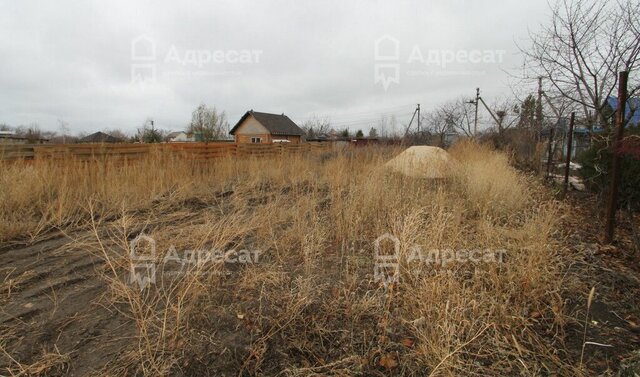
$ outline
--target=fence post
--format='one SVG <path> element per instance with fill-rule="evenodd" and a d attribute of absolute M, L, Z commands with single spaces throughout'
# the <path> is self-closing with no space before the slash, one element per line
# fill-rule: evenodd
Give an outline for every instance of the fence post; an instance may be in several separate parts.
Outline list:
<path fill-rule="evenodd" d="M 627 91 L 628 71 L 619 71 L 618 106 L 616 114 L 616 127 L 614 135 L 614 139 L 612 145 L 612 158 L 609 193 L 606 217 L 604 240 L 605 243 L 609 244 L 613 241 L 615 226 L 615 216 L 617 207 L 618 193 L 621 171 L 621 159 L 619 153 L 620 148 L 624 134 L 625 106 L 627 99 Z"/>

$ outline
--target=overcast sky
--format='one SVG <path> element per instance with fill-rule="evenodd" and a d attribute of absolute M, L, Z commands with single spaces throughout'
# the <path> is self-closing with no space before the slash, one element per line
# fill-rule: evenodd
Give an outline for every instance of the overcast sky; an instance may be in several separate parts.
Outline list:
<path fill-rule="evenodd" d="M 424 111 L 446 100 L 463 95 L 473 96 L 478 86 L 487 100 L 510 94 L 508 72 L 522 67 L 516 44 L 525 40 L 529 30 L 534 30 L 549 17 L 548 4 L 543 0 L 469 1 L 465 0 L 419 1 L 148 1 L 3 1 L 0 16 L 0 122 L 15 126 L 36 123 L 44 130 L 58 130 L 58 119 L 67 122 L 72 132 L 88 132 L 117 128 L 131 133 L 148 118 L 153 118 L 157 127 L 169 130 L 184 130 L 196 105 L 203 103 L 225 111 L 232 126 L 247 109 L 286 114 L 300 124 L 314 114 L 328 116 L 339 129 L 345 125 L 366 130 L 383 114 L 395 114 L 400 123 L 406 122 L 418 102 Z M 382 43 L 376 55 L 376 41 L 383 37 Z"/>

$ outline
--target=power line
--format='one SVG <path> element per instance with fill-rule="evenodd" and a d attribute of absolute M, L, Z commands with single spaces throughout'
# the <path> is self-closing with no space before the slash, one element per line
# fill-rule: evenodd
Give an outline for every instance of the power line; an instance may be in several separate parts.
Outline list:
<path fill-rule="evenodd" d="M 330 122 L 331 125 L 346 125 L 366 123 L 376 122 L 381 120 L 383 118 L 387 119 L 393 117 L 397 118 L 406 117 L 410 116 L 413 113 L 389 113 L 387 114 L 380 114 L 376 117 L 356 119 L 350 120 L 344 120 L 335 122 L 331 121 Z"/>
<path fill-rule="evenodd" d="M 384 108 L 380 108 L 374 111 L 372 110 L 360 111 L 354 112 L 350 112 L 345 114 L 341 114 L 341 116 L 346 116 L 368 114 L 374 112 L 391 112 L 402 109 L 408 108 L 410 106 L 404 105 L 400 106 L 397 106 Z M 314 116 L 310 116 L 311 119 Z"/>
<path fill-rule="evenodd" d="M 411 113 L 391 113 L 377 114 L 373 114 L 369 117 L 358 118 L 350 119 L 340 119 L 338 120 L 328 119 L 328 123 L 334 125 L 351 124 L 355 123 L 372 122 L 380 121 L 382 118 L 387 119 L 395 117 L 396 118 L 400 118 L 405 117 L 411 115 Z M 303 121 L 299 123 L 304 123 Z"/>

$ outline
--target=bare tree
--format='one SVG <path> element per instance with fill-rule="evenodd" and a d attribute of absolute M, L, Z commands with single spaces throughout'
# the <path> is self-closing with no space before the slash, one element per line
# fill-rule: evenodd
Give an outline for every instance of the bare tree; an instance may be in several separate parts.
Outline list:
<path fill-rule="evenodd" d="M 129 135 L 122 130 L 117 128 L 113 128 L 115 129 L 106 129 L 102 131 L 112 136 L 122 140 L 126 140 L 129 139 Z"/>
<path fill-rule="evenodd" d="M 159 143 L 164 140 L 164 136 L 162 131 L 155 128 L 154 122 L 151 118 L 147 118 L 143 124 L 142 127 L 138 129 L 136 138 L 139 142 L 146 143 Z"/>
<path fill-rule="evenodd" d="M 20 126 L 16 127 L 15 131 L 15 135 L 26 138 L 29 143 L 35 143 L 40 142 L 43 137 L 43 133 L 38 124 L 37 123 L 33 123 L 28 126 Z"/>
<path fill-rule="evenodd" d="M 438 116 L 444 120 L 443 127 L 446 123 L 447 130 L 454 132 L 457 132 L 469 137 L 474 137 L 474 116 L 472 108 L 469 104 L 469 102 L 464 96 L 456 99 L 446 102 L 437 107 Z"/>
<path fill-rule="evenodd" d="M 490 114 L 493 119 L 498 134 L 502 137 L 505 131 L 520 124 L 521 107 L 516 102 L 511 99 L 505 98 L 498 98 L 489 105 Z"/>
<path fill-rule="evenodd" d="M 404 132 L 400 133 L 398 129 L 398 121 L 394 113 L 391 116 L 381 115 L 377 123 L 375 123 L 375 127 L 379 132 L 380 136 L 383 138 L 397 138 L 401 137 Z M 399 127 L 402 129 L 406 129 L 407 127 L 406 125 L 403 127 Z"/>
<path fill-rule="evenodd" d="M 64 121 L 64 119 L 58 119 L 59 132 L 60 132 L 59 136 L 60 136 L 56 142 L 60 141 L 63 145 L 67 143 L 67 139 L 69 136 L 69 126 L 68 122 Z"/>
<path fill-rule="evenodd" d="M 325 116 L 320 116 L 313 114 L 311 118 L 304 122 L 301 128 L 305 131 L 307 138 L 312 138 L 321 137 L 327 135 L 330 131 L 331 127 L 331 123 L 329 118 Z"/>
<path fill-rule="evenodd" d="M 225 112 L 218 112 L 215 107 L 209 108 L 205 104 L 201 104 L 192 112 L 192 119 L 187 128 L 187 132 L 197 135 L 205 142 L 223 139 L 227 137 L 229 125 L 227 121 L 226 114 Z"/>
<path fill-rule="evenodd" d="M 398 121 L 395 114 L 392 114 L 389 118 L 389 120 L 390 134 L 392 138 L 397 138 L 401 137 L 400 129 L 399 131 L 398 128 Z"/>
<path fill-rule="evenodd" d="M 531 45 L 525 48 L 520 47 L 526 58 L 530 71 L 525 78 L 536 79 L 542 76 L 551 91 L 571 100 L 583 110 L 589 126 L 599 123 L 607 125 L 606 98 L 612 94 L 617 84 L 618 71 L 635 69 L 640 62 L 640 3 L 635 0 L 560 0 L 551 8 L 552 16 L 549 24 L 543 26 L 541 30 L 530 35 Z M 630 83 L 633 90 L 638 88 L 638 78 Z"/>
<path fill-rule="evenodd" d="M 424 115 L 423 117 L 426 131 L 430 134 L 436 136 L 438 141 L 438 146 L 443 147 L 445 146 L 446 137 L 447 133 L 453 132 L 453 125 L 445 110 L 440 106 Z"/>
<path fill-rule="evenodd" d="M 388 138 L 390 135 L 388 129 L 388 124 L 387 119 L 384 115 L 380 117 L 380 118 L 376 125 L 376 128 L 380 130 L 380 136 L 383 138 Z"/>

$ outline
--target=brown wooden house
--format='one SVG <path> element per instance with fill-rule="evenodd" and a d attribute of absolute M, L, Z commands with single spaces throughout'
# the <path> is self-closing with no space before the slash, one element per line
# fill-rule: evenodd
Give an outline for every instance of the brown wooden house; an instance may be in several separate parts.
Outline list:
<path fill-rule="evenodd" d="M 236 143 L 286 143 L 297 144 L 302 142 L 302 138 L 304 131 L 285 115 L 257 112 L 250 110 L 244 114 L 235 126 L 231 129 L 230 134 L 233 135 Z"/>

